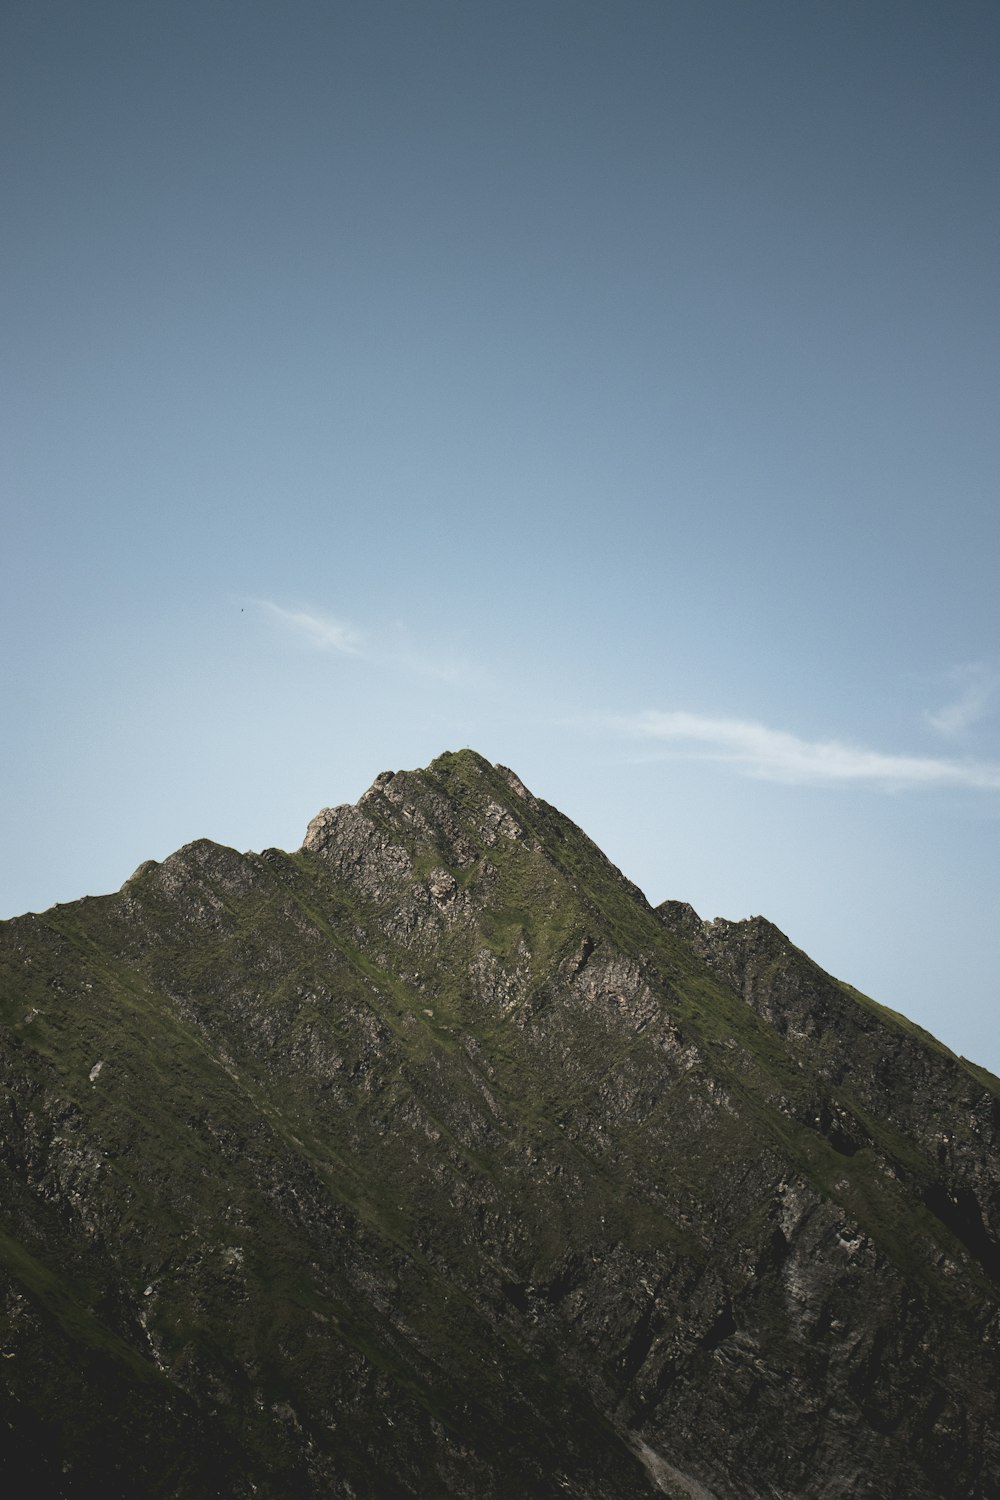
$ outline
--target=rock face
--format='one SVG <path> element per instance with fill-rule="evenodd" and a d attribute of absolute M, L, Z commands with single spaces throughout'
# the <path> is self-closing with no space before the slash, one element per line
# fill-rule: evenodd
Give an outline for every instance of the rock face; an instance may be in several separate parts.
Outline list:
<path fill-rule="evenodd" d="M 298 853 L 240 854 L 202 840 L 138 871 L 119 893 L 0 924 L 0 1059 L 5 1093 L 0 1152 L 0 1403 L 3 1468 L 34 1496 L 396 1500 L 689 1497 L 699 1500 L 994 1500 L 1000 1493 L 1000 1165 L 1000 1082 L 818 969 L 765 920 L 705 923 L 678 901 L 654 910 L 573 824 L 530 794 L 513 773 L 464 751 L 417 772 L 381 775 L 357 805 L 320 812 Z"/>

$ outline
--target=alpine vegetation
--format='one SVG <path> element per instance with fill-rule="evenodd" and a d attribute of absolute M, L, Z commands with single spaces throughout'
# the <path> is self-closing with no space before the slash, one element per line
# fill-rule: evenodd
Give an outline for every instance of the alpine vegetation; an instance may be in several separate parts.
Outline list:
<path fill-rule="evenodd" d="M 0 1064 L 3 1074 L 0 1371 L 4 1475 L 22 1495 L 113 1500 L 633 1500 L 660 1495 L 725 1500 L 981 1500 L 1000 1495 L 1000 1163 L 1000 1081 L 821 970 L 765 919 L 705 922 L 682 901 L 654 908 L 570 821 L 530 793 L 514 773 L 463 750 L 416 772 L 383 773 L 357 804 L 321 811 L 298 852 L 239 853 L 203 839 L 136 871 L 119 892 L 0 923 Z"/>

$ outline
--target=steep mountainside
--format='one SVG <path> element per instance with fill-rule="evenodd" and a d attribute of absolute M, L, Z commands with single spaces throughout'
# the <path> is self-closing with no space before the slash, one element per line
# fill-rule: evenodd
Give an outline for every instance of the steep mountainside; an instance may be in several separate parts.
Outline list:
<path fill-rule="evenodd" d="M 413 1500 L 672 1496 L 687 1500 L 995 1500 L 1000 1494 L 1000 1239 L 1000 1082 L 820 970 L 766 921 L 704 923 L 679 901 L 655 910 L 572 823 L 529 793 L 513 773 L 464 750 L 415 773 L 382 774 L 357 805 L 321 812 L 298 853 L 241 854 L 202 840 L 137 871 L 120 892 L 0 924 L 0 1059 L 4 1088 L 0 1165 L 0 1410 L 7 1427 L 0 1468 L 34 1496 Z"/>

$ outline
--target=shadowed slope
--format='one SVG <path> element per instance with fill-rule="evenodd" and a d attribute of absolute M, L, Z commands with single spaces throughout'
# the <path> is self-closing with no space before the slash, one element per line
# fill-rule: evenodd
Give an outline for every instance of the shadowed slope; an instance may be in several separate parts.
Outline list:
<path fill-rule="evenodd" d="M 239 854 L 203 840 L 137 872 L 118 894 L 3 924 L 2 1057 L 8 1102 L 2 1154 L 8 1311 L 3 1383 L 26 1454 L 43 1431 L 54 1456 L 37 1492 L 115 1471 L 121 1494 L 479 1497 L 709 1495 L 984 1497 L 997 1485 L 997 1304 L 991 1256 L 998 1218 L 993 1142 L 969 1122 L 995 1120 L 995 1082 L 821 973 L 771 928 L 746 942 L 669 909 L 658 913 L 573 824 L 528 792 L 513 773 L 464 751 L 416 772 L 381 775 L 357 805 L 319 813 L 298 853 Z M 147 1434 L 176 1459 L 160 1479 L 138 1474 Z M 865 1070 L 840 1065 L 862 1034 L 874 1038 Z M 189 1423 L 191 1439 L 178 1457 L 171 1422 Z M 56 1399 L 65 1370 L 73 1391 L 69 1409 Z"/>

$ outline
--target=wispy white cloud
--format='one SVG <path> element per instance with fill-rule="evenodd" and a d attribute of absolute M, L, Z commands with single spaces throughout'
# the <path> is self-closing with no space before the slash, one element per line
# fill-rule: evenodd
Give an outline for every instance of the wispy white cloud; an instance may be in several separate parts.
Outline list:
<path fill-rule="evenodd" d="M 363 635 L 351 625 L 326 615 L 311 611 L 287 609 L 267 600 L 258 600 L 257 605 L 283 626 L 294 633 L 302 640 L 319 649 L 349 655 L 359 655 L 364 653 L 365 641 Z"/>
<path fill-rule="evenodd" d="M 397 621 L 375 633 L 362 631 L 345 621 L 314 609 L 291 609 L 269 600 L 259 599 L 252 602 L 284 630 L 305 644 L 326 652 L 359 657 L 389 670 L 451 684 L 468 684 L 482 677 L 467 660 L 430 649 L 416 641 L 407 627 Z"/>
<path fill-rule="evenodd" d="M 649 711 L 612 720 L 612 726 L 637 739 L 669 745 L 679 752 L 734 765 L 747 775 L 790 783 L 833 784 L 854 783 L 895 790 L 950 786 L 992 790 L 1000 790 L 1000 764 L 970 760 L 892 754 L 837 740 L 811 740 L 752 721 L 706 716 L 678 710 L 667 712 Z"/>
<path fill-rule="evenodd" d="M 979 663 L 957 669 L 950 676 L 959 689 L 956 697 L 935 712 L 927 712 L 926 718 L 931 727 L 948 738 L 956 739 L 968 732 L 984 715 L 997 686 L 997 673 Z"/>

